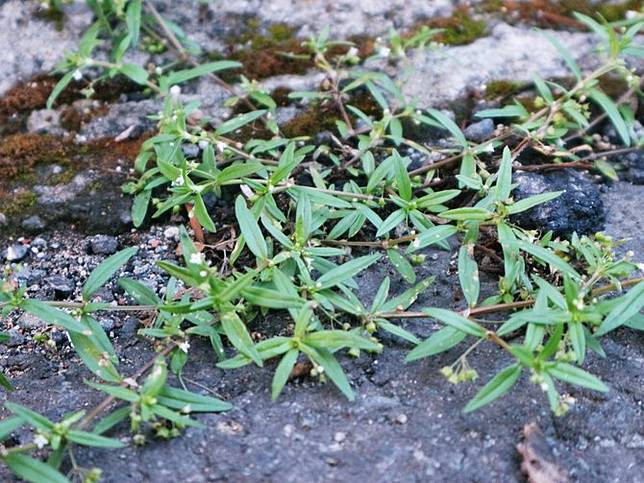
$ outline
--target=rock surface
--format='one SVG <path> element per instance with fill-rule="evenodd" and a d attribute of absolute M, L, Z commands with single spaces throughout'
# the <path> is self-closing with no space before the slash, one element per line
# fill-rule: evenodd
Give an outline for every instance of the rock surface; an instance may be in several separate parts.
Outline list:
<path fill-rule="evenodd" d="M 416 99 L 420 108 L 444 104 L 466 94 L 468 90 L 483 90 L 488 82 L 496 80 L 529 81 L 535 72 L 544 78 L 566 76 L 570 75 L 558 51 L 541 32 L 499 23 L 492 31 L 490 36 L 481 38 L 467 45 L 434 50 L 417 50 L 406 60 L 408 68 L 399 68 L 397 77 L 403 82 L 403 92 L 412 99 Z M 586 68 L 592 68 L 597 61 L 595 56 L 590 55 L 597 40 L 591 34 L 581 33 L 547 32 L 555 37 L 573 53 L 577 61 Z"/>
<path fill-rule="evenodd" d="M 568 236 L 575 232 L 579 234 L 590 234 L 603 230 L 605 217 L 604 205 L 598 188 L 584 176 L 578 172 L 571 170 L 559 170 L 545 174 L 516 172 L 513 177 L 513 182 L 518 185 L 512 193 L 515 201 L 546 192 L 564 191 L 559 197 L 551 201 L 544 203 L 513 217 L 514 221 L 524 228 L 540 230 L 542 233 L 551 230 L 558 236 Z"/>

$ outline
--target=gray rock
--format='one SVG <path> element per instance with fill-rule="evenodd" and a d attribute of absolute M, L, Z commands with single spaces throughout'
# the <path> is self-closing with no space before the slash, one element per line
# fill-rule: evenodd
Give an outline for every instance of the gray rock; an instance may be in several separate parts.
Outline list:
<path fill-rule="evenodd" d="M 15 277 L 19 284 L 24 284 L 30 286 L 38 283 L 44 278 L 45 274 L 44 270 L 36 269 L 24 268 L 17 273 L 16 273 Z"/>
<path fill-rule="evenodd" d="M 132 203 L 132 198 L 123 194 L 120 189 L 123 182 L 123 177 L 117 174 L 107 173 L 100 173 L 91 170 L 77 174 L 70 183 L 51 186 L 43 185 L 36 185 L 33 189 L 38 196 L 38 204 L 39 214 L 49 225 L 61 221 L 67 224 L 75 224 L 89 233 L 116 234 L 123 232 L 130 227 L 131 218 L 128 214 Z"/>
<path fill-rule="evenodd" d="M 370 0 L 355 2 L 351 0 L 309 0 L 304 4 L 294 0 L 239 0 L 235 2 L 197 3 L 191 0 L 160 0 L 155 3 L 165 16 L 179 25 L 188 33 L 191 39 L 206 49 L 212 50 L 218 46 L 223 47 L 226 37 L 237 35 L 248 30 L 249 18 L 259 24 L 260 30 L 275 24 L 289 25 L 296 36 L 307 38 L 311 35 L 317 35 L 327 26 L 331 26 L 331 34 L 333 38 L 345 38 L 356 35 L 365 35 L 372 37 L 386 34 L 391 28 L 404 29 L 415 24 L 420 20 L 434 16 L 448 16 L 454 5 L 454 0 L 392 0 L 385 2 Z"/>
<path fill-rule="evenodd" d="M 46 280 L 49 286 L 53 289 L 54 293 L 54 297 L 59 300 L 68 298 L 73 294 L 75 287 L 74 283 L 72 281 L 60 276 L 53 276 Z"/>
<path fill-rule="evenodd" d="M 22 244 L 17 244 L 17 243 L 9 246 L 5 251 L 5 259 L 10 262 L 17 262 L 22 260 L 28 255 L 29 251 L 27 246 Z"/>
<path fill-rule="evenodd" d="M 32 240 L 31 245 L 31 246 L 43 249 L 47 247 L 47 241 L 41 237 L 37 237 Z"/>
<path fill-rule="evenodd" d="M 481 38 L 470 44 L 434 50 L 419 50 L 412 53 L 406 61 L 409 65 L 392 69 L 382 62 L 376 62 L 374 66 L 389 70 L 403 82 L 403 91 L 409 98 L 416 99 L 419 108 L 444 104 L 461 97 L 472 89 L 484 89 L 487 82 L 500 79 L 508 79 L 522 81 L 529 81 L 533 73 L 538 72 L 542 77 L 546 78 L 570 75 L 556 48 L 550 44 L 543 34 L 532 29 L 499 24 L 492 31 L 490 36 Z M 593 34 L 553 31 L 548 32 L 569 49 L 584 69 L 594 68 L 599 58 L 592 54 L 592 49 L 597 40 Z"/>
<path fill-rule="evenodd" d="M 27 312 L 25 312 L 18 318 L 17 322 L 19 326 L 25 329 L 40 329 L 46 327 L 47 323 L 35 316 Z"/>
<path fill-rule="evenodd" d="M 99 323 L 105 332 L 109 333 L 110 332 L 114 329 L 115 325 L 115 321 L 113 319 L 109 318 L 103 318 L 99 320 Z"/>
<path fill-rule="evenodd" d="M 196 159 L 199 155 L 200 151 L 198 145 L 189 143 L 185 143 L 181 145 L 181 147 L 182 151 L 186 158 L 191 159 Z"/>
<path fill-rule="evenodd" d="M 89 245 L 90 253 L 100 255 L 110 255 L 116 252 L 118 247 L 118 241 L 115 237 L 106 235 L 96 235 L 90 239 Z"/>
<path fill-rule="evenodd" d="M 78 42 L 82 33 L 92 23 L 93 13 L 83 1 L 64 6 L 66 14 L 64 28 L 60 30 L 56 28 L 56 24 L 36 15 L 39 6 L 37 2 L 25 2 L 21 0 L 0 1 L 0 43 L 3 47 L 3 60 L 0 66 L 0 95 L 4 94 L 14 83 L 27 80 L 37 74 L 51 71 L 64 56 L 66 51 L 72 51 L 78 49 Z"/>
<path fill-rule="evenodd" d="M 495 125 L 492 119 L 487 118 L 469 125 L 464 131 L 465 137 L 469 140 L 474 142 L 481 143 L 492 137 L 494 133 L 495 129 Z"/>
<path fill-rule="evenodd" d="M 26 341 L 26 337 L 19 331 L 18 327 L 14 327 L 8 331 L 9 336 L 9 340 L 5 343 L 7 347 L 17 347 L 23 345 Z"/>
<path fill-rule="evenodd" d="M 626 154 L 619 160 L 625 169 L 623 176 L 625 179 L 635 184 L 644 184 L 644 151 L 640 149 Z"/>
<path fill-rule="evenodd" d="M 45 227 L 45 222 L 38 215 L 34 215 L 25 219 L 21 224 L 22 228 L 28 232 L 33 233 L 38 233 L 43 231 Z"/>
<path fill-rule="evenodd" d="M 60 112 L 53 109 L 43 109 L 34 111 L 30 114 L 27 123 L 27 130 L 32 133 L 49 134 L 58 136 L 63 134 L 65 130 L 60 126 Z"/>
<path fill-rule="evenodd" d="M 158 113 L 162 108 L 162 101 L 157 99 L 147 99 L 140 101 L 133 101 L 111 104 L 108 111 L 104 114 L 95 117 L 81 128 L 80 134 L 84 140 L 92 140 L 110 137 L 116 137 L 123 133 L 128 129 L 132 128 L 128 133 L 128 138 L 135 138 L 154 129 L 156 123 L 147 117 Z"/>
<path fill-rule="evenodd" d="M 551 230 L 558 236 L 568 236 L 575 232 L 579 234 L 591 234 L 603 229 L 605 218 L 604 206 L 599 189 L 582 174 L 572 170 L 559 170 L 544 174 L 516 172 L 512 181 L 518 185 L 513 192 L 513 196 L 516 201 L 542 193 L 556 191 L 564 191 L 559 197 L 513 217 L 514 222 L 527 229 L 537 229 L 543 232 Z"/>
<path fill-rule="evenodd" d="M 5 215 L 2 213 L 0 213 L 0 226 L 3 226 L 7 224 L 7 220 L 6 215 Z"/>

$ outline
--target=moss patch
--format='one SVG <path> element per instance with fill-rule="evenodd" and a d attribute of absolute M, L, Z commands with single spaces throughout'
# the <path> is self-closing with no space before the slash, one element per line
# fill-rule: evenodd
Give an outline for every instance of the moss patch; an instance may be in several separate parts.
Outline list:
<path fill-rule="evenodd" d="M 484 20 L 476 19 L 472 16 L 472 12 L 470 8 L 466 6 L 459 6 L 454 11 L 451 16 L 447 17 L 425 20 L 416 25 L 405 34 L 406 37 L 410 37 L 417 33 L 422 26 L 426 26 L 430 28 L 439 28 L 444 30 L 434 38 L 439 42 L 450 45 L 461 45 L 468 44 L 486 35 L 487 26 Z"/>
<path fill-rule="evenodd" d="M 641 10 L 641 0 L 627 0 L 613 3 L 604 1 L 580 0 L 531 0 L 527 1 L 515 0 L 488 0 L 479 5 L 479 11 L 490 13 L 500 12 L 506 21 L 512 23 L 519 21 L 526 22 L 543 28 L 565 28 L 586 29 L 585 25 L 574 18 L 573 13 L 578 12 L 596 18 L 598 13 L 610 22 L 624 19 L 627 12 Z"/>
<path fill-rule="evenodd" d="M 28 189 L 21 189 L 7 197 L 0 196 L 0 212 L 10 217 L 21 215 L 33 208 L 37 201 L 37 195 L 32 191 Z"/>
<path fill-rule="evenodd" d="M 313 66 L 313 59 L 309 50 L 302 45 L 304 39 L 296 37 L 296 29 L 284 23 L 278 23 L 263 27 L 257 18 L 247 19 L 244 29 L 244 33 L 232 36 L 226 39 L 227 46 L 223 52 L 211 52 L 208 56 L 209 60 L 219 60 L 226 59 L 239 61 L 243 65 L 242 74 L 251 79 L 261 79 L 273 76 L 290 74 L 301 75 Z M 367 56 L 373 53 L 374 40 L 366 36 L 355 36 L 347 39 L 355 44 L 361 56 Z M 349 46 L 336 46 L 329 49 L 327 53 L 329 58 L 347 53 Z M 230 82 L 237 81 L 238 72 L 231 70 L 220 74 L 223 79 Z"/>
<path fill-rule="evenodd" d="M 518 93 L 525 85 L 524 83 L 508 80 L 495 80 L 488 83 L 485 88 L 484 97 L 487 100 L 497 100 L 502 101 L 510 96 Z"/>
<path fill-rule="evenodd" d="M 77 149 L 72 143 L 66 142 L 54 136 L 35 134 L 16 134 L 3 138 L 0 144 L 0 177 L 9 178 L 25 174 L 39 163 L 51 163 L 68 164 L 70 155 Z"/>
<path fill-rule="evenodd" d="M 341 115 L 335 103 L 327 102 L 320 103 L 313 103 L 310 108 L 281 126 L 281 129 L 285 136 L 289 137 L 308 136 L 313 136 L 323 131 L 327 130 L 336 131 L 336 121 L 341 119 Z M 373 101 L 370 95 L 361 92 L 347 103 L 353 105 L 368 115 L 379 117 L 382 113 L 379 105 Z"/>
<path fill-rule="evenodd" d="M 54 87 L 58 81 L 60 77 L 49 75 L 39 75 L 25 82 L 19 83 L 10 89 L 0 100 L 0 122 L 6 117 L 18 114 L 25 114 L 37 109 L 45 109 L 47 100 Z M 94 86 L 95 90 L 94 99 L 106 102 L 116 101 L 122 94 L 141 92 L 143 87 L 122 76 L 97 82 Z M 56 101 L 56 105 L 68 104 L 85 97 L 80 91 L 88 85 L 85 81 L 77 82 L 73 81 L 63 91 Z"/>

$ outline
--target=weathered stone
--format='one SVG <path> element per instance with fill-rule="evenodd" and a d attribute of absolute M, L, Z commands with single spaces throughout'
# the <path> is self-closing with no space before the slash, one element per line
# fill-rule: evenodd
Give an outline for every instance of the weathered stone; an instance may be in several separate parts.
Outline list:
<path fill-rule="evenodd" d="M 19 326 L 25 329 L 39 329 L 44 327 L 48 324 L 42 320 L 34 315 L 27 312 L 25 312 L 18 318 L 17 322 Z"/>
<path fill-rule="evenodd" d="M 471 89 L 484 89 L 486 84 L 493 80 L 504 79 L 523 81 L 530 81 L 533 73 L 537 72 L 544 78 L 570 75 L 558 51 L 540 31 L 500 24 L 491 31 L 491 35 L 477 40 L 471 44 L 440 49 L 421 49 L 412 53 L 407 60 L 409 68 L 399 67 L 390 70 L 403 82 L 403 91 L 409 98 L 416 99 L 419 108 L 441 105 L 463 96 Z M 571 33 L 550 31 L 551 35 L 568 48 L 584 68 L 593 68 L 598 61 L 597 57 L 592 55 L 592 49 L 597 40 L 594 35 L 585 33 Z M 386 69 L 390 69 L 385 63 L 378 62 L 374 65 Z"/>
<path fill-rule="evenodd" d="M 11 244 L 5 251 L 5 259 L 10 262 L 15 262 L 23 260 L 27 256 L 29 252 L 28 247 L 24 245 L 20 244 Z"/>
<path fill-rule="evenodd" d="M 33 215 L 23 220 L 21 224 L 22 228 L 28 232 L 33 233 L 38 233 L 43 231 L 45 227 L 44 221 L 37 215 Z"/>
<path fill-rule="evenodd" d="M 106 235 L 96 235 L 90 239 L 89 246 L 90 251 L 92 254 L 103 255 L 110 255 L 116 252 L 118 247 L 118 241 L 115 237 Z"/>
<path fill-rule="evenodd" d="M 579 234 L 591 234 L 603 229 L 605 217 L 603 202 L 598 188 L 581 173 L 571 170 L 559 170 L 544 174 L 521 172 L 516 172 L 512 181 L 518 185 L 512 193 L 516 201 L 545 192 L 564 191 L 559 197 L 551 201 L 544 203 L 513 217 L 514 222 L 527 229 L 537 229 L 543 232 L 551 230 L 558 236 L 568 236 L 575 232 Z"/>
<path fill-rule="evenodd" d="M 467 139 L 474 142 L 481 143 L 493 136 L 495 129 L 495 125 L 492 119 L 487 118 L 469 125 L 464 131 L 464 134 Z"/>
<path fill-rule="evenodd" d="M 72 295 L 75 287 L 73 282 L 65 278 L 58 276 L 53 276 L 46 280 L 49 286 L 53 289 L 55 298 L 60 300 L 61 299 L 65 299 Z"/>

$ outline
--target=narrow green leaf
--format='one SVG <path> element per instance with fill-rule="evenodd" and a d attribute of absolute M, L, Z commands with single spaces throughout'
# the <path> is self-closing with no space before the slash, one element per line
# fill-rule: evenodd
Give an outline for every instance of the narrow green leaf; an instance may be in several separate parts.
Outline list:
<path fill-rule="evenodd" d="M 401 209 L 400 209 L 393 212 L 383 221 L 381 225 L 378 229 L 376 235 L 378 238 L 387 234 L 393 229 L 405 220 L 406 216 L 405 212 Z"/>
<path fill-rule="evenodd" d="M 601 336 L 628 322 L 633 317 L 638 314 L 644 305 L 644 282 L 641 282 L 636 285 L 621 299 L 620 303 L 613 308 L 606 317 L 595 334 L 595 336 Z"/>
<path fill-rule="evenodd" d="M 86 327 L 73 317 L 67 313 L 38 300 L 25 300 L 20 307 L 27 312 L 50 324 L 54 324 L 62 327 L 69 332 L 87 333 L 91 331 Z"/>
<path fill-rule="evenodd" d="M 254 121 L 265 114 L 267 111 L 264 109 L 262 110 L 253 111 L 239 115 L 219 125 L 214 134 L 222 135 L 236 130 Z"/>
<path fill-rule="evenodd" d="M 235 212 L 237 220 L 240 226 L 240 229 L 246 243 L 253 254 L 261 259 L 266 259 L 268 256 L 268 249 L 264 238 L 258 224 L 253 215 L 247 207 L 244 199 L 241 194 L 236 198 L 235 208 Z"/>
<path fill-rule="evenodd" d="M 243 65 L 237 61 L 223 60 L 203 64 L 190 69 L 175 71 L 169 74 L 166 81 L 168 87 L 185 82 L 194 78 L 200 77 L 207 74 L 229 69 L 238 68 Z"/>
<path fill-rule="evenodd" d="M 478 266 L 471 252 L 473 249 L 473 245 L 469 244 L 460 246 L 458 258 L 458 274 L 461 287 L 462 290 L 469 307 L 474 307 L 477 303 L 480 290 L 480 286 Z"/>
<path fill-rule="evenodd" d="M 93 433 L 98 434 L 104 433 L 112 428 L 129 417 L 131 412 L 131 409 L 129 405 L 127 405 L 118 409 L 117 409 L 107 416 L 103 418 L 95 425 L 93 429 Z"/>
<path fill-rule="evenodd" d="M 404 279 L 408 283 L 412 284 L 416 282 L 416 275 L 413 268 L 411 264 L 404 255 L 402 255 L 398 249 L 387 249 L 387 254 L 392 264 Z"/>
<path fill-rule="evenodd" d="M 201 225 L 206 229 L 212 233 L 216 231 L 216 227 L 213 221 L 208 212 L 203 199 L 201 195 L 197 193 L 195 197 L 194 214 Z"/>
<path fill-rule="evenodd" d="M 468 413 L 480 408 L 492 402 L 508 392 L 518 379 L 522 370 L 521 366 L 517 364 L 513 364 L 500 372 L 482 388 L 472 400 L 464 407 L 464 412 Z"/>
<path fill-rule="evenodd" d="M 140 282 L 127 278 L 121 278 L 118 283 L 124 290 L 140 304 L 149 305 L 156 305 L 161 303 L 161 301 L 154 291 Z"/>
<path fill-rule="evenodd" d="M 496 187 L 496 194 L 495 199 L 501 201 L 506 200 L 510 197 L 512 178 L 512 157 L 510 149 L 506 146 L 503 151 L 502 160 L 497 174 Z"/>
<path fill-rule="evenodd" d="M 88 278 L 83 287 L 82 295 L 84 300 L 89 300 L 93 294 L 113 276 L 138 250 L 136 247 L 131 247 L 120 251 L 102 261 L 93 271 Z"/>
<path fill-rule="evenodd" d="M 85 384 L 97 390 L 99 390 L 124 401 L 131 402 L 138 402 L 140 398 L 138 394 L 131 390 L 124 387 L 105 384 L 101 384 L 95 383 L 91 381 L 85 380 Z"/>
<path fill-rule="evenodd" d="M 13 413 L 20 417 L 23 421 L 44 432 L 51 431 L 54 426 L 54 423 L 38 413 L 28 408 L 18 404 L 7 401 L 4 404 L 5 408 L 10 410 Z"/>
<path fill-rule="evenodd" d="M 149 204 L 151 197 L 152 189 L 146 189 L 136 195 L 133 201 L 131 210 L 133 223 L 135 227 L 140 227 L 143 223 L 148 210 Z"/>
<path fill-rule="evenodd" d="M 492 217 L 492 213 L 486 209 L 471 207 L 465 207 L 461 208 L 458 208 L 446 211 L 440 213 L 440 217 L 445 219 L 461 221 L 484 221 Z"/>
<path fill-rule="evenodd" d="M 378 319 L 377 324 L 378 328 L 386 331 L 394 335 L 410 342 L 413 344 L 419 344 L 420 340 L 413 334 L 399 326 L 392 323 L 385 319 Z"/>
<path fill-rule="evenodd" d="M 464 340 L 467 334 L 451 326 L 447 326 L 437 331 L 427 339 L 416 346 L 407 356 L 404 362 L 409 362 L 434 355 L 448 350 L 457 345 Z"/>
<path fill-rule="evenodd" d="M 316 287 L 319 290 L 332 287 L 342 283 L 351 278 L 377 261 L 381 258 L 381 254 L 373 254 L 354 259 L 328 271 L 317 280 Z"/>
<path fill-rule="evenodd" d="M 127 63 L 122 65 L 119 69 L 120 72 L 138 84 L 142 85 L 146 85 L 148 80 L 148 72 L 144 68 L 139 65 Z"/>
<path fill-rule="evenodd" d="M 627 125 L 619 111 L 616 104 L 605 94 L 601 91 L 597 89 L 590 89 L 589 93 L 589 97 L 599 105 L 605 111 L 623 142 L 625 146 L 630 146 L 631 142 L 628 126 Z"/>
<path fill-rule="evenodd" d="M 308 354 L 311 358 L 315 362 L 324 368 L 326 374 L 331 380 L 350 401 L 355 400 L 355 395 L 346 376 L 337 360 L 335 358 L 333 354 L 325 349 L 319 349 L 304 345 L 301 346 L 302 350 Z"/>
<path fill-rule="evenodd" d="M 9 418 L 6 418 L 0 422 L 0 441 L 2 441 L 8 437 L 14 431 L 25 424 L 25 421 L 20 417 L 13 417 Z"/>
<path fill-rule="evenodd" d="M 427 315 L 436 319 L 469 335 L 472 335 L 477 337 L 481 337 L 485 336 L 485 329 L 468 319 L 454 312 L 445 309 L 437 308 L 429 308 L 423 310 Z"/>
<path fill-rule="evenodd" d="M 580 280 L 580 276 L 573 267 L 550 250 L 522 240 L 518 240 L 517 245 L 521 250 L 526 252 L 543 261 L 567 275 L 576 280 Z"/>
<path fill-rule="evenodd" d="M 446 129 L 456 140 L 461 146 L 466 147 L 469 145 L 464 135 L 458 126 L 448 117 L 440 111 L 431 108 L 427 109 L 428 113 Z"/>
<path fill-rule="evenodd" d="M 131 39 L 130 42 L 132 46 L 136 46 L 138 42 L 140 32 L 141 16 L 142 4 L 142 0 L 131 0 L 128 5 L 126 12 L 126 23 L 129 35 Z"/>
<path fill-rule="evenodd" d="M 407 252 L 408 253 L 424 248 L 431 245 L 436 244 L 457 233 L 458 231 L 456 227 L 452 225 L 439 225 L 422 232 L 418 236 L 408 247 Z"/>
<path fill-rule="evenodd" d="M 582 78 L 581 71 L 579 67 L 572 56 L 569 50 L 564 47 L 554 36 L 544 31 L 543 33 L 553 46 L 557 49 L 559 53 L 570 70 L 579 81 Z"/>
<path fill-rule="evenodd" d="M 14 473 L 24 480 L 34 483 L 69 483 L 68 479 L 54 468 L 40 461 L 20 453 L 12 453 L 3 458 L 4 461 Z"/>
<path fill-rule="evenodd" d="M 232 344 L 238 351 L 251 359 L 259 366 L 263 366 L 262 358 L 260 356 L 248 331 L 246 326 L 234 312 L 227 312 L 221 315 L 221 323 L 225 333 Z"/>
<path fill-rule="evenodd" d="M 233 406 L 229 403 L 210 396 L 195 393 L 181 389 L 171 387 L 166 385 L 162 388 L 157 397 L 160 404 L 175 409 L 185 410 L 189 409 L 192 412 L 221 412 L 230 410 Z"/>
<path fill-rule="evenodd" d="M 48 98 L 46 104 L 47 109 L 51 109 L 55 101 L 66 87 L 71 82 L 75 75 L 75 71 L 70 71 L 63 76 L 57 83 Z"/>
<path fill-rule="evenodd" d="M 299 353 L 298 349 L 291 349 L 283 356 L 276 369 L 272 382 L 272 399 L 276 400 L 283 389 L 290 375 L 297 360 Z"/>
<path fill-rule="evenodd" d="M 523 212 L 533 207 L 543 203 L 547 202 L 556 198 L 560 196 L 564 191 L 558 191 L 552 192 L 544 193 L 529 197 L 521 200 L 508 207 L 508 214 L 514 214 Z"/>
<path fill-rule="evenodd" d="M 548 369 L 549 374 L 554 377 L 565 382 L 602 392 L 607 392 L 609 389 L 602 381 L 595 376 L 577 367 L 567 363 L 559 362 L 553 367 Z"/>
<path fill-rule="evenodd" d="M 66 433 L 67 439 L 81 445 L 94 447 L 113 448 L 121 448 L 125 446 L 125 444 L 118 440 L 101 436 L 97 434 L 76 430 L 71 430 Z"/>
<path fill-rule="evenodd" d="M 396 175 L 396 182 L 398 189 L 398 193 L 401 198 L 406 201 L 411 201 L 412 197 L 412 190 L 410 178 L 406 168 L 401 158 L 394 149 L 394 155 Z"/>

